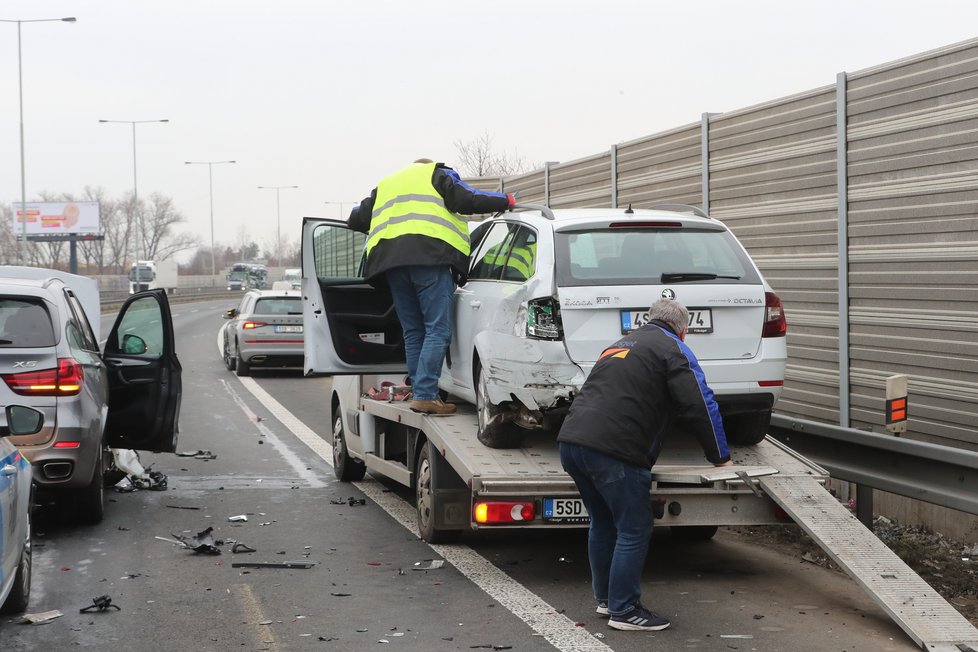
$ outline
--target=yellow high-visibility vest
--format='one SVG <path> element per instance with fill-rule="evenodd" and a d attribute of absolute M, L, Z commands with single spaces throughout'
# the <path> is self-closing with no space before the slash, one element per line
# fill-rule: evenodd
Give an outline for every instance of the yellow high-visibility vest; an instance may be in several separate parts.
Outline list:
<path fill-rule="evenodd" d="M 508 259 L 505 254 L 506 243 L 504 242 L 489 248 L 483 259 L 486 264 L 496 266 L 505 266 L 515 271 L 524 279 L 528 279 L 535 270 L 535 242 L 523 247 L 514 247 L 510 250 Z"/>
<path fill-rule="evenodd" d="M 380 241 L 395 238 L 405 234 L 423 235 L 441 240 L 467 256 L 470 251 L 467 225 L 464 220 L 445 207 L 444 200 L 432 184 L 432 177 L 436 164 L 422 164 L 414 163 L 384 179 L 378 184 L 366 247 L 367 256 Z"/>

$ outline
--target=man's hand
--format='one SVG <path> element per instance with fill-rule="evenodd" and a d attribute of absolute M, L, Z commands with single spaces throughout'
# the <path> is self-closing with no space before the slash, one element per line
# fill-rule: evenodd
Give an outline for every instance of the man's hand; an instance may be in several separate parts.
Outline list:
<path fill-rule="evenodd" d="M 507 208 L 512 209 L 516 202 L 515 194 L 509 193 L 507 195 L 508 204 Z"/>
<path fill-rule="evenodd" d="M 734 464 L 732 460 L 727 460 L 726 462 L 720 463 L 715 463 L 714 466 L 717 467 L 730 467 L 734 466 Z"/>

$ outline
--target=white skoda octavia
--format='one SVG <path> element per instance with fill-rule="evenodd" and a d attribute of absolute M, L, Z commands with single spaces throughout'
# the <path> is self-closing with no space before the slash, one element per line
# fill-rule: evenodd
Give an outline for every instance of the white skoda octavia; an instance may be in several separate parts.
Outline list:
<path fill-rule="evenodd" d="M 523 429 L 556 429 L 603 349 L 647 320 L 647 308 L 661 297 L 674 298 L 689 308 L 690 322 L 686 341 L 698 358 L 722 412 L 728 439 L 732 444 L 755 444 L 765 437 L 771 413 L 783 387 L 786 356 L 786 322 L 781 303 L 739 241 L 724 224 L 691 207 L 673 205 L 648 210 L 523 208 L 473 225 L 471 265 L 467 283 L 455 291 L 453 339 L 439 385 L 443 391 L 477 405 L 481 442 L 498 448 L 519 447 Z M 404 369 L 403 345 L 388 294 L 365 285 L 349 262 L 341 273 L 337 259 L 358 260 L 364 237 L 348 230 L 343 222 L 306 219 L 303 258 L 304 270 L 315 265 L 321 302 L 307 317 L 323 318 L 327 338 L 319 328 L 313 345 L 307 336 L 306 363 L 308 373 L 385 373 Z"/>

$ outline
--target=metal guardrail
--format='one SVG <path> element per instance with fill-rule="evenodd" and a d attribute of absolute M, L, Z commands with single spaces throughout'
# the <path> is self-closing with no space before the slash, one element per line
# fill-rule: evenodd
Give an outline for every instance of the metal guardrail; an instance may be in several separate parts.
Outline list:
<path fill-rule="evenodd" d="M 213 300 L 225 298 L 237 303 L 242 295 L 243 291 L 229 291 L 224 289 L 206 288 L 178 288 L 176 292 L 167 295 L 170 303 L 184 303 L 196 301 Z M 130 295 L 126 290 L 120 291 L 104 291 L 100 293 L 100 303 L 103 308 L 121 305 Z"/>
<path fill-rule="evenodd" d="M 861 487 L 870 487 L 968 513 L 978 515 L 978 453 L 966 450 L 884 434 L 874 433 L 774 414 L 769 431 L 770 435 L 828 470 L 832 477 L 856 483 Z M 871 493 L 860 492 L 857 497 L 860 520 L 864 520 L 867 498 L 870 519 L 872 510 Z"/>

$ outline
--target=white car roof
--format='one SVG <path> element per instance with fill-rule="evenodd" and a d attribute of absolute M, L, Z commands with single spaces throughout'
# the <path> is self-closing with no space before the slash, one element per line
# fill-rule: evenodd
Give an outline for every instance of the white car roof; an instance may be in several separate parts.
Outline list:
<path fill-rule="evenodd" d="M 701 217 L 690 212 L 679 212 L 670 210 L 634 209 L 631 213 L 627 213 L 628 208 L 575 208 L 571 209 L 553 209 L 554 220 L 550 220 L 539 211 L 533 210 L 521 210 L 507 215 L 528 223 L 540 229 L 556 231 L 571 230 L 591 225 L 606 225 L 612 222 L 646 222 L 652 219 L 675 221 L 680 221 L 686 226 L 696 225 L 711 226 L 720 230 L 727 230 L 722 222 L 708 217 Z"/>

